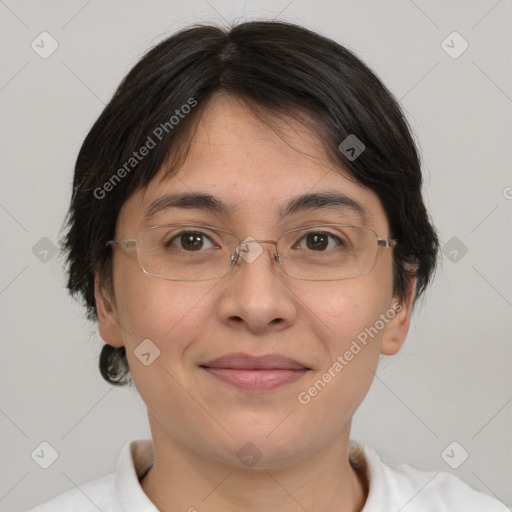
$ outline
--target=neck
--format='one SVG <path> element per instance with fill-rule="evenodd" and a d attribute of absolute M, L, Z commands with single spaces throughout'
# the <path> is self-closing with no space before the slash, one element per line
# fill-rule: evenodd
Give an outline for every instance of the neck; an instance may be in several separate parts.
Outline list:
<path fill-rule="evenodd" d="M 265 469 L 243 468 L 206 457 L 188 448 L 166 433 L 156 431 L 152 428 L 154 451 L 154 464 L 141 483 L 142 489 L 161 512 L 172 512 L 178 510 L 220 512 L 233 512 L 241 510 L 248 512 L 268 511 L 293 512 L 304 510 L 311 512 L 330 510 L 338 512 L 358 512 L 362 510 L 368 493 L 366 478 L 363 472 L 359 473 L 349 464 L 348 435 L 317 452 L 292 464 L 284 464 Z"/>

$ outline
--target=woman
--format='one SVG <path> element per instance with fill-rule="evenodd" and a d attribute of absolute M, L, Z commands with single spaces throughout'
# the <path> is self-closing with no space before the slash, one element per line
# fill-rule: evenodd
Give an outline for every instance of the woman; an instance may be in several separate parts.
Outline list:
<path fill-rule="evenodd" d="M 350 441 L 351 418 L 370 387 L 380 354 L 394 355 L 405 341 L 413 305 L 425 290 L 435 268 L 439 241 L 422 201 L 420 164 L 414 142 L 399 106 L 377 77 L 349 51 L 334 42 L 298 26 L 274 22 L 248 22 L 226 31 L 212 26 L 198 26 L 181 31 L 156 46 L 130 71 L 86 138 L 78 156 L 66 238 L 70 291 L 82 297 L 105 342 L 99 362 L 103 378 L 115 385 L 134 384 L 146 404 L 153 439 L 129 442 L 121 452 L 116 472 L 63 495 L 33 510 L 188 511 L 434 511 L 506 511 L 500 502 L 475 491 L 454 476 L 383 463 L 372 449 Z"/>

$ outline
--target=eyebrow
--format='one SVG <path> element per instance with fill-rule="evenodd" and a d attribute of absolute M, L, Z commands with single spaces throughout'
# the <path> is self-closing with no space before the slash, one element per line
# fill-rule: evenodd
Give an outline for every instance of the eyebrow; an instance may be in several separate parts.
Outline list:
<path fill-rule="evenodd" d="M 288 216 L 305 211 L 318 210 L 350 211 L 358 215 L 363 221 L 368 219 L 368 211 L 359 202 L 341 192 L 327 191 L 323 192 L 309 193 L 291 198 L 278 211 L 279 221 Z M 227 203 L 210 194 L 204 193 L 173 193 L 162 196 L 151 203 L 145 213 L 144 218 L 145 222 L 164 210 L 173 208 L 190 209 L 199 209 L 227 217 L 235 214 L 237 210 L 236 205 Z"/>

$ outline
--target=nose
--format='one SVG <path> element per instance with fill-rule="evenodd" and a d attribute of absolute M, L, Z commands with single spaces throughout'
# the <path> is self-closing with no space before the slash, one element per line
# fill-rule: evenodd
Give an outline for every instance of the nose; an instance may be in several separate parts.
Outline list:
<path fill-rule="evenodd" d="M 244 326 L 254 332 L 259 332 L 267 330 L 280 330 L 293 323 L 297 315 L 297 308 L 295 302 L 295 297 L 285 282 L 278 260 L 275 248 L 276 242 L 272 240 L 256 240 L 250 237 L 240 243 L 235 255 L 236 263 L 230 274 L 224 278 L 226 283 L 223 295 L 218 303 L 218 312 L 222 321 L 233 326 Z"/>
<path fill-rule="evenodd" d="M 236 264 L 240 265 L 242 260 L 247 263 L 251 263 L 257 259 L 264 251 L 264 247 L 259 244 L 265 243 L 277 245 L 277 242 L 273 240 L 256 240 L 251 237 L 247 237 L 244 241 L 240 242 L 234 257 Z M 278 261 L 279 257 L 274 248 L 270 254 L 271 260 Z"/>

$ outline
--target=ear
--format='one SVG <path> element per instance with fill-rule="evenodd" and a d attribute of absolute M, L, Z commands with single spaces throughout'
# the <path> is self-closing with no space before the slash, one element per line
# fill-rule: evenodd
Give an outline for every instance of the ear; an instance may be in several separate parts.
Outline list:
<path fill-rule="evenodd" d="M 109 296 L 111 295 L 100 282 L 99 277 L 96 275 L 95 282 L 95 298 L 99 327 L 99 333 L 104 342 L 115 347 L 120 347 L 124 345 L 121 335 L 121 329 L 118 320 L 118 316 L 113 299 Z"/>
<path fill-rule="evenodd" d="M 413 304 L 416 291 L 416 278 L 412 278 L 407 295 L 405 300 L 399 301 L 395 296 L 390 307 L 386 315 L 390 319 L 386 325 L 382 339 L 380 352 L 384 355 L 394 355 L 400 350 L 406 338 L 409 328 Z M 394 316 L 390 318 L 393 313 L 394 310 Z"/>

